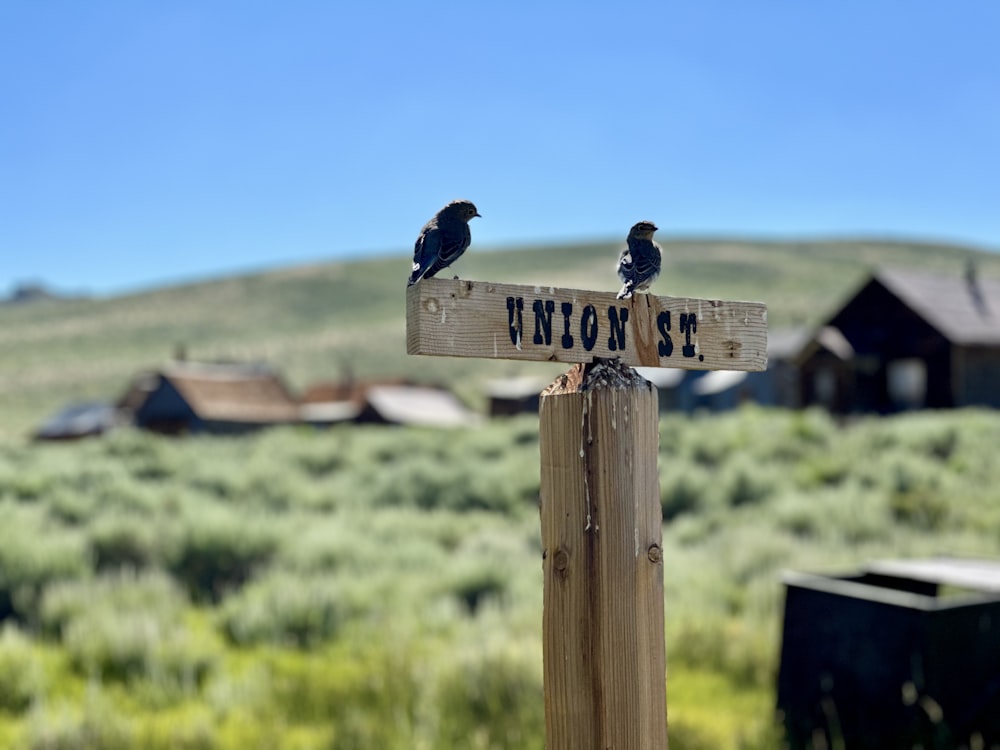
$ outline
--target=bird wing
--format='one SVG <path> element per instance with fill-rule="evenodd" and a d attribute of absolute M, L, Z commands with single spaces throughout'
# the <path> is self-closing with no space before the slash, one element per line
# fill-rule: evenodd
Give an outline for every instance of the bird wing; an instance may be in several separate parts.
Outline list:
<path fill-rule="evenodd" d="M 441 231 L 436 234 L 436 255 L 432 257 L 425 252 L 426 256 L 430 259 L 428 268 L 423 274 L 424 279 L 432 277 L 458 259 L 469 246 L 471 237 L 467 229 L 463 232 L 455 232 Z"/>
<path fill-rule="evenodd" d="M 441 242 L 440 229 L 436 226 L 427 226 L 420 234 L 415 243 L 411 278 L 409 283 L 413 283 L 426 274 L 427 271 L 438 258 Z"/>
<path fill-rule="evenodd" d="M 632 270 L 635 276 L 640 279 L 644 279 L 659 272 L 660 262 L 660 254 L 653 245 L 652 252 L 648 253 L 645 252 L 632 254 Z"/>
<path fill-rule="evenodd" d="M 471 237 L 467 225 L 463 225 L 460 230 L 446 233 L 442 233 L 438 252 L 438 256 L 444 265 L 448 265 L 462 255 L 469 245 Z"/>

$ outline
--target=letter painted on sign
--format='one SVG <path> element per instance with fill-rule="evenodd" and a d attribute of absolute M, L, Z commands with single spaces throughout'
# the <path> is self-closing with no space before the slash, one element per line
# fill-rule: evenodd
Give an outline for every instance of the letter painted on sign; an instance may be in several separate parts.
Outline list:
<path fill-rule="evenodd" d="M 611 328 L 611 335 L 608 340 L 608 346 L 611 351 L 618 351 L 626 349 L 625 323 L 628 321 L 629 315 L 628 308 L 619 308 L 612 306 L 608 308 L 608 317 Z"/>
<path fill-rule="evenodd" d="M 656 323 L 661 339 L 658 343 L 658 355 L 662 358 L 671 356 L 673 352 L 674 346 L 669 333 L 671 329 L 671 313 L 668 309 L 659 313 L 657 317 Z"/>
<path fill-rule="evenodd" d="M 534 300 L 532 307 L 535 319 L 533 343 L 537 345 L 543 344 L 547 345 L 551 345 L 552 333 L 552 314 L 555 308 L 555 303 L 551 300 L 545 300 L 543 305 L 543 300 Z"/>
<path fill-rule="evenodd" d="M 691 341 L 691 335 L 697 332 L 697 316 L 693 313 L 682 313 L 680 317 L 680 329 L 685 337 L 685 343 L 682 347 L 682 355 L 685 357 L 694 357 L 696 353 L 696 347 Z M 703 356 L 698 357 L 703 360 Z"/>
<path fill-rule="evenodd" d="M 597 313 L 594 306 L 587 304 L 583 311 L 580 328 L 582 342 L 585 350 L 590 351 L 594 348 L 598 335 L 598 330 Z"/>
<path fill-rule="evenodd" d="M 508 314 L 509 333 L 512 344 L 520 348 L 521 340 L 521 332 L 523 328 L 523 306 L 524 300 L 520 297 L 506 297 L 506 303 Z"/>
<path fill-rule="evenodd" d="M 574 344 L 573 336 L 570 333 L 570 321 L 573 310 L 573 303 L 565 302 L 561 302 L 561 311 L 564 321 L 564 327 L 561 342 L 563 349 L 572 349 Z"/>

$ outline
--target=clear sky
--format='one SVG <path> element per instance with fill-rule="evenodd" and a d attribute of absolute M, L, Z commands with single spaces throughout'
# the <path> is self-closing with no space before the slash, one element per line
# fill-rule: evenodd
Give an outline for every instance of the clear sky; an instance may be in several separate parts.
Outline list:
<path fill-rule="evenodd" d="M 1000 2 L 989 0 L 735 0 L 434 2 L 195 0 L 6 0 L 0 3 L 0 295 L 19 282 L 42 281 L 62 290 L 110 294 L 167 283 L 289 264 L 410 251 L 420 226 L 449 199 L 475 200 L 484 218 L 473 220 L 473 248 L 580 239 L 622 238 L 640 218 L 658 222 L 661 237 L 719 234 L 763 237 L 872 235 L 962 242 L 1000 250 Z"/>

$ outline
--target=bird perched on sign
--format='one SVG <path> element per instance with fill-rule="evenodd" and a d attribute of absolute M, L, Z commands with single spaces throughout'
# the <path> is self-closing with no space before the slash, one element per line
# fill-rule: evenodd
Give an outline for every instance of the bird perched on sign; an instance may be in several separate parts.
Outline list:
<path fill-rule="evenodd" d="M 617 299 L 630 299 L 634 292 L 646 292 L 658 276 L 661 268 L 661 247 L 651 239 L 658 228 L 650 221 L 640 221 L 632 227 L 627 238 L 627 245 L 622 251 L 618 261 L 617 270 L 618 276 L 623 282 L 623 287 L 617 295 Z"/>
<path fill-rule="evenodd" d="M 471 237 L 469 222 L 472 218 L 481 216 L 473 203 L 466 200 L 455 200 L 443 207 L 422 229 L 415 243 L 412 271 L 408 281 L 409 286 L 424 278 L 429 278 L 450 265 L 462 255 L 470 245 Z"/>

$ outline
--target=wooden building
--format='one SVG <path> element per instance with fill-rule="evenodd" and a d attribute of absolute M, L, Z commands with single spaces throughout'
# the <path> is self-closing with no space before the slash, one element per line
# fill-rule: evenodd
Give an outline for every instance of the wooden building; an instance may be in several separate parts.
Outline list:
<path fill-rule="evenodd" d="M 540 396 L 541 392 L 550 384 L 551 378 L 528 376 L 493 379 L 486 384 L 486 391 L 488 403 L 488 416 L 493 417 L 504 417 L 527 413 L 534 414 L 539 414 Z"/>
<path fill-rule="evenodd" d="M 276 372 L 268 366 L 251 364 L 216 364 L 177 362 L 162 370 L 139 375 L 120 402 L 120 406 L 131 411 L 135 426 L 169 434 L 206 432 L 221 433 L 242 432 L 271 425 L 299 422 L 299 405 Z"/>
<path fill-rule="evenodd" d="M 124 423 L 121 411 L 111 404 L 102 402 L 83 402 L 69 405 L 47 419 L 36 431 L 33 437 L 37 440 L 72 440 L 105 434 Z"/>
<path fill-rule="evenodd" d="M 439 427 L 462 427 L 477 424 L 480 420 L 479 416 L 465 408 L 454 394 L 441 388 L 412 386 L 373 386 L 366 391 L 362 407 L 355 421 L 361 423 Z"/>
<path fill-rule="evenodd" d="M 411 386 L 416 384 L 413 380 L 403 377 L 359 379 L 349 375 L 340 380 L 319 382 L 308 385 L 303 392 L 300 399 L 303 404 L 325 404 L 351 401 L 360 404 L 364 401 L 365 395 L 370 388 L 380 386 Z"/>
<path fill-rule="evenodd" d="M 995 748 L 1000 742 L 1000 564 L 990 559 L 935 558 L 927 559 L 872 561 L 861 569 L 840 575 L 821 575 L 791 572 L 784 575 L 786 589 L 776 702 L 786 730 L 784 746 L 794 750 L 823 747 L 881 750 L 888 748 Z"/>
<path fill-rule="evenodd" d="M 799 357 L 801 397 L 803 405 L 823 404 L 835 412 L 891 412 L 915 408 L 944 408 L 980 405 L 1000 408 L 1000 281 L 979 278 L 971 265 L 962 277 L 901 270 L 879 270 L 821 327 Z"/>
<path fill-rule="evenodd" d="M 303 422 L 317 426 L 328 426 L 343 422 L 444 427 L 466 426 L 477 423 L 479 417 L 464 407 L 450 390 L 433 386 L 419 386 L 404 378 L 384 379 L 374 380 L 355 380 L 314 384 L 306 389 L 300 409 L 300 417 Z"/>

